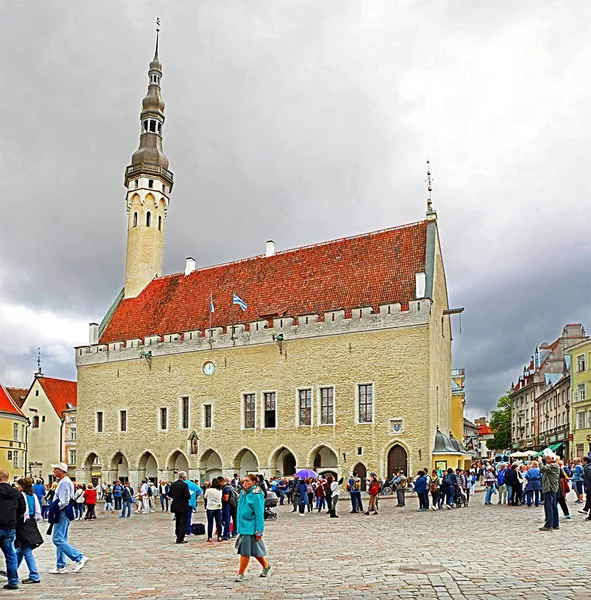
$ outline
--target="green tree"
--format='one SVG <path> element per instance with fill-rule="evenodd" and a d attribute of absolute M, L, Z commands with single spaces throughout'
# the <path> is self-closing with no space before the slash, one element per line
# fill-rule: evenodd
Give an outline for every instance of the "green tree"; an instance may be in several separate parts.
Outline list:
<path fill-rule="evenodd" d="M 510 448 L 511 442 L 511 402 L 507 394 L 499 398 L 496 409 L 492 411 L 490 422 L 490 426 L 494 436 L 490 443 L 491 449 L 503 451 Z"/>

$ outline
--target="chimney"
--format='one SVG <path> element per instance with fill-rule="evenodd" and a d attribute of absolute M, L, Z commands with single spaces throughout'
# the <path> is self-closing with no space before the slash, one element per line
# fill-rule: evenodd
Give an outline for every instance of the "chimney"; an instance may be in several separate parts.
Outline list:
<path fill-rule="evenodd" d="M 275 254 L 275 245 L 273 240 L 268 240 L 266 243 L 266 255 L 267 257 L 272 256 Z"/>
<path fill-rule="evenodd" d="M 187 257 L 186 259 L 185 272 L 185 276 L 187 276 L 191 274 L 195 269 L 196 265 L 195 259 L 191 257 Z"/>
<path fill-rule="evenodd" d="M 99 326 L 97 323 L 90 323 L 89 326 L 89 345 L 94 345 L 98 344 L 98 340 L 99 336 L 98 334 Z"/>
<path fill-rule="evenodd" d="M 416 273 L 415 276 L 416 283 L 416 287 L 415 298 L 425 298 L 426 282 L 426 273 Z"/>

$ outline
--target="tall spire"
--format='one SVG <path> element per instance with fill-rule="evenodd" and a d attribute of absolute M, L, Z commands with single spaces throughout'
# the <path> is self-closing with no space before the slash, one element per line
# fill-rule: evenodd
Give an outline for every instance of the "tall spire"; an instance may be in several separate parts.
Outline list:
<path fill-rule="evenodd" d="M 125 184 L 128 188 L 129 181 L 138 178 L 141 174 L 160 177 L 170 190 L 173 185 L 173 173 L 168 169 L 169 163 L 168 159 L 164 153 L 162 147 L 163 128 L 165 120 L 164 112 L 165 104 L 161 96 L 162 65 L 158 57 L 159 45 L 160 20 L 159 17 L 156 21 L 156 41 L 154 57 L 149 65 L 148 76 L 148 91 L 142 102 L 142 109 L 140 115 L 140 140 L 138 150 L 133 154 L 130 165 L 126 168 L 125 177 Z"/>
<path fill-rule="evenodd" d="M 430 166 L 430 161 L 428 160 L 426 161 L 427 167 L 427 177 L 425 181 L 427 184 L 428 197 L 427 200 L 427 217 L 432 217 L 430 218 L 436 217 L 436 211 L 433 210 L 432 203 L 431 195 L 432 189 L 432 184 Z"/>

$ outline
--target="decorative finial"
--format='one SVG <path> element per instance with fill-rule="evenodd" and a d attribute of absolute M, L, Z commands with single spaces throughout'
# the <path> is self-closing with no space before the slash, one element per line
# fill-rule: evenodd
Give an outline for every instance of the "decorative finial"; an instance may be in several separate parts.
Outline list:
<path fill-rule="evenodd" d="M 161 24 L 160 17 L 156 17 L 156 43 L 155 54 L 154 58 L 158 60 L 158 52 L 159 34 L 161 26 Z"/>
<path fill-rule="evenodd" d="M 41 362 L 41 356 L 40 347 L 38 347 L 38 353 L 37 362 L 38 368 L 37 375 L 42 376 Z"/>
<path fill-rule="evenodd" d="M 427 179 L 425 180 L 428 184 L 428 186 L 427 211 L 429 213 L 433 213 L 432 204 L 431 194 L 432 190 L 431 180 L 430 161 L 428 160 L 426 161 L 427 165 Z"/>

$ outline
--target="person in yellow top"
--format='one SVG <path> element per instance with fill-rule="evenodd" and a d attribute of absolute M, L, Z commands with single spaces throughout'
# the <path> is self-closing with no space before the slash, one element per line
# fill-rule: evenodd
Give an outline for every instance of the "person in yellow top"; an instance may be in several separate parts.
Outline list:
<path fill-rule="evenodd" d="M 260 577 L 269 577 L 271 567 L 265 557 L 267 553 L 265 545 L 262 539 L 264 528 L 264 513 L 265 501 L 263 492 L 257 485 L 257 476 L 249 473 L 242 481 L 242 491 L 238 500 L 237 513 L 237 528 L 239 536 L 236 545 L 237 552 L 240 556 L 239 570 L 235 582 L 243 582 L 246 569 L 252 555 L 256 558 L 263 568 Z"/>

